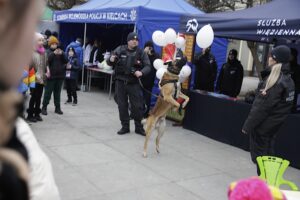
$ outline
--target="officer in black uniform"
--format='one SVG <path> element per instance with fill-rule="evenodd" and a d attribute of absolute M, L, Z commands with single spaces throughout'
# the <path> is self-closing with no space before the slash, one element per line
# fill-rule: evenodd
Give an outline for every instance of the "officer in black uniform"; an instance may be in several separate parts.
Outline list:
<path fill-rule="evenodd" d="M 115 89 L 119 111 L 119 115 L 122 127 L 117 133 L 120 135 L 122 135 L 130 132 L 129 124 L 130 118 L 128 110 L 128 98 L 131 105 L 131 115 L 134 120 L 135 124 L 135 133 L 142 135 L 146 135 L 141 122 L 143 115 L 143 102 L 142 89 L 139 83 L 139 79 L 143 76 L 148 74 L 151 70 L 150 66 L 150 62 L 148 56 L 142 49 L 138 48 L 138 37 L 136 33 L 133 32 L 128 34 L 127 41 L 127 45 L 122 45 L 116 48 L 113 52 L 111 56 L 108 60 L 108 64 L 114 67 L 116 84 L 115 85 Z"/>
<path fill-rule="evenodd" d="M 214 83 L 216 79 L 217 73 L 217 64 L 214 56 L 211 52 L 211 48 L 209 46 L 208 48 L 204 48 L 201 54 L 195 56 L 194 63 L 196 67 L 195 74 L 195 82 L 194 89 L 205 90 L 203 91 L 213 92 L 214 90 Z"/>
<path fill-rule="evenodd" d="M 236 49 L 231 49 L 229 52 L 227 62 L 223 64 L 217 81 L 216 90 L 222 94 L 228 95 L 228 96 L 236 98 L 239 95 L 241 88 L 243 80 L 243 74 L 244 72 L 243 67 L 241 63 L 237 58 L 238 53 Z"/>

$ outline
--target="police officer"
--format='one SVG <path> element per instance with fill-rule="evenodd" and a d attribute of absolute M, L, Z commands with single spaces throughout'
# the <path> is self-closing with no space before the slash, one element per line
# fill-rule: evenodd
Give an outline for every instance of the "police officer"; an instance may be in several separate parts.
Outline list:
<path fill-rule="evenodd" d="M 295 88 L 294 83 L 291 77 L 289 64 L 290 54 L 290 50 L 286 45 L 281 45 L 272 50 L 268 60 L 268 66 L 265 70 L 261 72 L 262 80 L 259 84 L 256 92 L 256 96 L 250 112 L 247 119 L 244 124 L 242 132 L 246 134 L 250 134 L 250 151 L 252 160 L 255 164 L 257 156 L 274 155 L 274 144 L 278 131 L 291 111 L 293 103 Z"/>
<path fill-rule="evenodd" d="M 114 67 L 116 83 L 115 84 L 115 90 L 117 98 L 118 107 L 120 120 L 122 127 L 117 133 L 120 135 L 126 134 L 130 132 L 129 124 L 130 118 L 128 111 L 128 98 L 131 106 L 131 115 L 134 120 L 135 124 L 135 133 L 142 135 L 146 135 L 141 122 L 143 115 L 143 100 L 142 91 L 141 87 L 139 83 L 139 79 L 143 76 L 148 74 L 151 70 L 150 66 L 150 62 L 148 56 L 142 49 L 138 48 L 138 37 L 136 33 L 132 32 L 128 34 L 127 41 L 127 45 L 122 45 L 116 48 L 109 59 L 108 64 Z"/>
<path fill-rule="evenodd" d="M 195 76 L 195 84 L 194 89 L 197 89 L 212 92 L 214 91 L 214 83 L 216 79 L 217 71 L 217 64 L 214 56 L 211 52 L 211 47 L 209 47 L 203 49 L 201 54 L 196 56 L 195 55 L 194 63 L 196 67 Z"/>
<path fill-rule="evenodd" d="M 223 94 L 227 95 L 234 98 L 238 96 L 240 92 L 243 80 L 243 74 L 244 72 L 243 67 L 239 60 L 237 58 L 238 53 L 236 49 L 231 49 L 229 52 L 227 62 L 223 64 L 217 81 L 216 90 Z"/>

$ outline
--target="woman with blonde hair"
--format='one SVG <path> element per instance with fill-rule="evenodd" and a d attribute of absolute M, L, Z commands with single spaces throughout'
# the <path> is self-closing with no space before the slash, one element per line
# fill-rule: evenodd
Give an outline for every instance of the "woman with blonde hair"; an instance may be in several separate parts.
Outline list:
<path fill-rule="evenodd" d="M 294 93 L 294 83 L 291 77 L 289 64 L 290 56 L 290 49 L 286 46 L 282 45 L 273 49 L 268 59 L 268 67 L 263 71 L 261 73 L 263 80 L 259 83 L 254 103 L 246 121 L 245 121 L 242 132 L 246 134 L 250 134 L 250 151 L 252 160 L 255 164 L 257 156 L 274 155 L 274 143 L 276 134 L 286 118 L 291 111 L 293 103 Z"/>

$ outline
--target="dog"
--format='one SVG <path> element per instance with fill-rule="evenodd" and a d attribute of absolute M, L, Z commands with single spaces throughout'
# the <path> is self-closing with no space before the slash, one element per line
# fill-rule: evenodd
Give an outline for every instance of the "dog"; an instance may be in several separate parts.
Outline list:
<path fill-rule="evenodd" d="M 160 154 L 159 147 L 160 140 L 163 135 L 165 131 L 166 123 L 166 115 L 169 110 L 173 108 L 177 110 L 181 107 L 180 103 L 178 103 L 176 99 L 181 98 L 185 101 L 181 104 L 184 109 L 189 101 L 189 97 L 183 94 L 181 90 L 179 79 L 179 73 L 177 69 L 177 73 L 172 73 L 169 69 L 163 76 L 159 84 L 161 91 L 156 103 L 153 109 L 151 110 L 147 119 L 143 121 L 146 134 L 144 146 L 143 156 L 147 158 L 147 147 L 149 139 L 154 128 L 159 132 L 156 138 L 156 152 Z"/>

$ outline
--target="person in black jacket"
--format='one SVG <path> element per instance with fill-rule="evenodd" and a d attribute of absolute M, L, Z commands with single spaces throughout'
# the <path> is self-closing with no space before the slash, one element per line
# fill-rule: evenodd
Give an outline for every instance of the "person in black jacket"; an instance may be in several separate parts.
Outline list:
<path fill-rule="evenodd" d="M 67 93 L 68 99 L 65 104 L 72 103 L 72 96 L 73 98 L 73 106 L 77 105 L 78 102 L 77 97 L 77 90 L 76 92 L 77 86 L 77 82 L 78 72 L 80 68 L 79 62 L 74 48 L 71 47 L 67 50 L 68 54 L 68 62 L 66 66 L 66 75 L 65 79 Z"/>
<path fill-rule="evenodd" d="M 300 66 L 297 62 L 298 58 L 298 51 L 296 49 L 292 48 L 291 49 L 291 53 L 290 68 L 291 66 L 292 79 L 294 80 L 295 86 L 295 96 L 294 103 L 293 112 L 298 113 L 300 112 L 300 105 L 297 105 L 298 96 L 300 93 Z"/>
<path fill-rule="evenodd" d="M 196 56 L 194 60 L 194 63 L 196 67 L 195 78 L 195 84 L 194 89 L 198 89 L 206 91 L 213 92 L 214 90 L 214 83 L 216 79 L 217 71 L 217 64 L 215 58 L 210 52 L 210 47 L 203 49 L 202 54 Z"/>
<path fill-rule="evenodd" d="M 255 164 L 257 156 L 274 155 L 274 143 L 276 134 L 286 118 L 291 111 L 293 103 L 295 87 L 290 74 L 289 64 L 290 54 L 290 49 L 286 46 L 282 45 L 277 47 L 272 50 L 268 62 L 268 67 L 261 73 L 263 80 L 259 83 L 255 99 L 248 117 L 243 126 L 242 132 L 246 134 L 250 134 L 250 151 L 252 160 Z"/>
<path fill-rule="evenodd" d="M 144 52 L 147 53 L 148 57 L 149 57 L 151 70 L 150 73 L 145 76 L 142 77 L 142 83 L 144 88 L 143 93 L 146 109 L 144 114 L 144 118 L 147 118 L 150 110 L 151 104 L 151 100 L 152 94 L 151 96 L 152 88 L 153 88 L 156 75 L 156 70 L 153 65 L 154 60 L 158 58 L 159 57 L 157 53 L 155 52 L 153 42 L 151 41 L 149 41 L 145 43 L 144 48 Z"/>
<path fill-rule="evenodd" d="M 51 98 L 52 93 L 52 91 L 54 95 L 55 113 L 59 114 L 63 114 L 60 104 L 60 99 L 62 86 L 65 76 L 65 65 L 66 65 L 68 61 L 61 47 L 58 46 L 59 41 L 53 36 L 52 35 L 49 39 L 49 44 L 50 48 L 48 54 L 48 64 L 46 76 L 47 76 L 47 82 L 45 88 L 44 96 L 43 100 L 42 113 L 43 115 L 47 115 L 47 107 Z"/>
<path fill-rule="evenodd" d="M 216 87 L 216 90 L 223 94 L 227 95 L 231 97 L 237 97 L 240 92 L 243 80 L 243 74 L 244 72 L 243 67 L 240 62 L 237 58 L 238 53 L 236 49 L 231 49 L 229 52 L 228 59 L 226 63 L 224 63 L 221 69 L 218 79 Z"/>
<path fill-rule="evenodd" d="M 116 83 L 115 81 L 115 89 L 117 100 L 118 107 L 119 111 L 119 115 L 122 127 L 117 133 L 121 135 L 125 134 L 130 132 L 129 123 L 130 119 L 128 109 L 128 98 L 131 106 L 131 115 L 135 122 L 135 133 L 142 135 L 145 135 L 145 132 L 141 123 L 143 116 L 143 100 L 141 87 L 139 83 L 139 79 L 147 75 L 150 71 L 150 62 L 147 54 L 143 50 L 138 48 L 138 37 L 136 33 L 133 32 L 128 34 L 127 39 L 127 45 L 122 45 L 116 48 L 113 52 L 110 58 L 107 60 L 108 64 L 114 67 Z"/>

